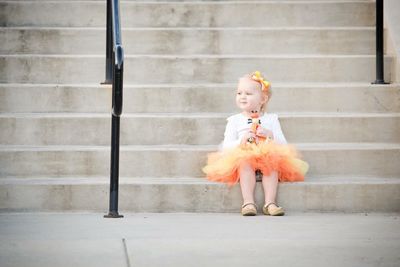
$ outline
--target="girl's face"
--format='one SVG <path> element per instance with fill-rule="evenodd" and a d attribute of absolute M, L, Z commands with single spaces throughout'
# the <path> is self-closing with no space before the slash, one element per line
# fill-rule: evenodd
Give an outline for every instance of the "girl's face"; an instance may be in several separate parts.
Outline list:
<path fill-rule="evenodd" d="M 251 113 L 252 110 L 260 111 L 261 105 L 266 102 L 267 98 L 263 95 L 261 91 L 258 87 L 258 83 L 254 81 L 242 79 L 239 83 L 236 96 L 236 103 L 239 108 L 243 111 L 248 112 L 246 113 Z"/>

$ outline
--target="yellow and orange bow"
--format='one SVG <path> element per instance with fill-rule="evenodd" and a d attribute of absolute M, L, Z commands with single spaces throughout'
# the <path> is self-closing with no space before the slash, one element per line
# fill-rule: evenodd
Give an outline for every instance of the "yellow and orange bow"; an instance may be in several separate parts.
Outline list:
<path fill-rule="evenodd" d="M 262 86 L 262 91 L 267 91 L 269 89 L 270 85 L 270 83 L 262 77 L 260 72 L 259 71 L 255 71 L 252 75 L 251 78 L 256 81 L 260 82 L 260 83 Z"/>

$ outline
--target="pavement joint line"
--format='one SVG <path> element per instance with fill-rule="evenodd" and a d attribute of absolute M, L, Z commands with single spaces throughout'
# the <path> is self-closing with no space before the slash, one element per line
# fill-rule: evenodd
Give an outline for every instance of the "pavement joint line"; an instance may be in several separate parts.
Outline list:
<path fill-rule="evenodd" d="M 124 253 L 127 264 L 128 267 L 131 267 L 129 256 L 127 248 L 126 239 L 124 238 L 122 238 L 122 240 L 124 248 Z"/>

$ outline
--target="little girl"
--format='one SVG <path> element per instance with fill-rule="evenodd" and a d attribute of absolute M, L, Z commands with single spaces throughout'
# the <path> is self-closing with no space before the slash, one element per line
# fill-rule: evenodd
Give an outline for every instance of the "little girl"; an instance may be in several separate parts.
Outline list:
<path fill-rule="evenodd" d="M 209 153 L 207 165 L 202 169 L 208 180 L 225 183 L 232 186 L 240 181 L 243 203 L 241 211 L 243 216 L 253 216 L 257 214 L 257 207 L 254 200 L 254 191 L 256 183 L 256 172 L 262 172 L 262 183 L 265 195 L 265 204 L 262 210 L 265 215 L 284 215 L 284 209 L 275 203 L 276 194 L 278 183 L 286 181 L 291 182 L 304 181 L 304 176 L 309 167 L 307 163 L 299 158 L 299 153 L 293 145 L 288 144 L 282 132 L 277 114 L 265 113 L 266 105 L 271 96 L 271 84 L 261 76 L 260 72 L 256 71 L 239 79 L 236 97 L 236 104 L 243 112 L 228 117 L 223 140 L 217 152 Z"/>

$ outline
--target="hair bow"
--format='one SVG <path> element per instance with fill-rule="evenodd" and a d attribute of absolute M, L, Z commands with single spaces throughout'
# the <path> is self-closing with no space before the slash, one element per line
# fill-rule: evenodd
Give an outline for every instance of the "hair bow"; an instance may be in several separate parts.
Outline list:
<path fill-rule="evenodd" d="M 262 77 L 260 72 L 259 71 L 255 71 L 252 75 L 251 78 L 256 81 L 260 82 L 260 83 L 262 86 L 262 91 L 267 91 L 269 89 L 270 85 L 270 83 Z"/>

